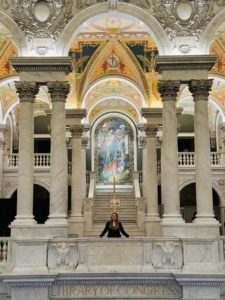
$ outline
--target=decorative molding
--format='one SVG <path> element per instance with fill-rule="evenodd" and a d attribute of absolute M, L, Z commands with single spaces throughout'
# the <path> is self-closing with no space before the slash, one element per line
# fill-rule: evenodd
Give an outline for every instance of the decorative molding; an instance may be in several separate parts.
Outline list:
<path fill-rule="evenodd" d="M 67 109 L 66 112 L 66 119 L 81 119 L 85 117 L 86 117 L 87 112 L 86 109 L 78 108 L 76 109 Z"/>
<path fill-rule="evenodd" d="M 217 55 L 213 54 L 209 54 L 211 55 L 198 55 L 176 56 L 157 56 L 154 62 L 153 66 L 154 70 L 160 73 L 164 71 L 188 70 L 207 70 L 209 71 L 213 66 L 217 60 Z"/>
<path fill-rule="evenodd" d="M 106 2 L 109 0 L 76 0 L 74 1 L 75 3 L 75 7 L 79 9 L 80 9 L 91 6 L 95 4 L 102 3 L 102 2 Z"/>
<path fill-rule="evenodd" d="M 173 44 L 174 48 L 178 48 L 179 52 L 184 53 L 190 52 L 192 47 L 196 47 L 200 39 L 202 32 L 213 18 L 214 17 L 213 8 L 212 10 L 213 1 L 203 0 L 200 1 L 196 0 L 180 0 L 182 1 L 170 0 L 166 1 L 162 0 L 153 0 L 153 13 L 155 17 L 159 22 L 167 34 L 170 40 Z M 186 14 L 182 13 L 185 9 Z"/>
<path fill-rule="evenodd" d="M 10 62 L 13 66 L 17 72 L 63 72 L 66 74 L 72 72 L 73 68 L 72 58 L 70 57 L 41 57 L 43 58 L 37 57 L 11 57 Z"/>
<path fill-rule="evenodd" d="M 74 125 L 70 127 L 72 138 L 81 138 L 84 131 L 84 126 L 82 125 Z"/>
<path fill-rule="evenodd" d="M 73 2 L 72 0 L 56 0 L 58 1 L 47 0 L 40 2 L 36 0 L 16 0 L 18 1 L 13 1 L 12 16 L 14 20 L 21 29 L 25 34 L 30 49 L 30 51 L 34 51 L 39 55 L 45 55 L 49 52 L 55 49 L 57 40 L 61 33 L 65 28 L 68 23 L 73 16 L 72 14 Z M 41 10 L 44 10 L 44 14 L 39 11 L 41 5 Z M 47 17 L 43 18 L 43 15 Z"/>
<path fill-rule="evenodd" d="M 13 2 L 12 15 L 14 20 L 25 34 L 27 35 L 28 40 L 32 39 L 33 37 L 38 38 L 49 38 L 50 35 L 56 41 L 61 32 L 66 26 L 69 21 L 72 17 L 72 12 L 73 0 L 60 0 L 54 1 L 48 0 L 44 1 L 48 4 L 50 12 L 49 17 L 44 21 L 40 20 L 36 15 L 36 8 L 38 1 L 26 0 L 18 0 Z"/>

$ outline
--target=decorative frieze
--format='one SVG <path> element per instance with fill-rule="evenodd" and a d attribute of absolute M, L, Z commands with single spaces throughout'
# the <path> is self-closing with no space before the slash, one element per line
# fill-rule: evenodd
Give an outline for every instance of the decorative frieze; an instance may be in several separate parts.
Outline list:
<path fill-rule="evenodd" d="M 211 89 L 213 81 L 212 79 L 209 79 L 205 80 L 193 80 L 190 82 L 189 89 L 190 91 L 193 95 L 193 99 L 194 101 L 201 100 L 206 100 L 207 102 L 209 95 L 209 93 Z"/>

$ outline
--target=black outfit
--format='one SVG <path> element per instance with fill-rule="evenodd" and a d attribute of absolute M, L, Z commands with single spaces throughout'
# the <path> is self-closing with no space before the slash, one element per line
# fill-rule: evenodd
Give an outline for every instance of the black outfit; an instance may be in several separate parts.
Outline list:
<path fill-rule="evenodd" d="M 108 233 L 108 237 L 121 237 L 121 232 L 124 236 L 129 237 L 129 236 L 125 231 L 122 225 L 123 224 L 119 222 L 117 227 L 114 228 L 110 226 L 111 221 L 108 221 L 105 226 L 104 230 L 103 231 L 100 235 L 100 237 L 103 237 L 106 233 L 107 231 Z"/>

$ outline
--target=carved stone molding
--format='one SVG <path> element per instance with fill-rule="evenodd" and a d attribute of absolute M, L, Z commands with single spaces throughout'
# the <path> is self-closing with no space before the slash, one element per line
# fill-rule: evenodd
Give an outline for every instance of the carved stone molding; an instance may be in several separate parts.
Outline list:
<path fill-rule="evenodd" d="M 153 13 L 155 17 L 159 22 L 167 34 L 171 42 L 174 44 L 174 48 L 178 48 L 179 51 L 183 53 L 189 53 L 192 47 L 197 47 L 197 43 L 199 42 L 201 35 L 204 29 L 214 17 L 212 6 L 213 6 L 213 1 L 203 0 L 200 1 L 196 0 L 189 0 L 191 1 L 183 0 L 179 1 L 173 0 L 153 0 Z M 183 13 L 185 9 L 185 14 Z"/>
<path fill-rule="evenodd" d="M 73 69 L 73 65 L 71 57 L 19 57 L 11 57 L 10 62 L 13 66 L 17 72 L 63 72 L 66 74 L 70 73 Z"/>
<path fill-rule="evenodd" d="M 40 55 L 46 55 L 49 51 L 53 51 L 55 48 L 57 39 L 66 26 L 73 15 L 72 14 L 73 0 L 56 0 L 58 1 L 47 0 L 40 2 L 36 0 L 16 0 L 18 1 L 13 1 L 12 14 L 14 20 L 21 29 L 25 34 L 31 52 L 32 51 L 36 51 Z M 44 15 L 42 12 L 44 8 Z"/>
<path fill-rule="evenodd" d="M 208 79 L 206 80 L 193 80 L 190 82 L 189 89 L 193 96 L 194 101 L 199 100 L 204 100 L 208 101 L 209 92 L 211 89 L 213 81 L 212 79 Z"/>
<path fill-rule="evenodd" d="M 213 66 L 217 60 L 217 55 L 213 54 L 208 54 L 210 55 L 197 55 L 175 56 L 174 55 L 168 56 L 157 56 L 154 62 L 153 66 L 154 70 L 160 73 L 164 71 L 175 71 L 184 70 L 182 71 L 189 70 L 210 70 Z"/>
<path fill-rule="evenodd" d="M 161 80 L 158 85 L 158 91 L 160 92 L 162 99 L 162 101 L 176 101 L 177 94 L 179 91 L 180 85 L 180 81 L 166 80 Z"/>
<path fill-rule="evenodd" d="M 81 9 L 82 9 L 86 7 L 92 6 L 92 5 L 108 1 L 109 5 L 109 9 L 117 9 L 117 6 L 119 2 L 125 3 L 129 3 L 147 9 L 151 7 L 151 1 L 149 0 L 75 0 L 75 4 L 76 8 Z"/>
<path fill-rule="evenodd" d="M 57 82 L 47 82 L 48 89 L 51 96 L 51 101 L 54 102 L 65 102 L 70 89 L 70 87 L 69 83 L 65 81 L 66 82 L 61 82 L 55 81 Z"/>
<path fill-rule="evenodd" d="M 34 102 L 34 99 L 36 95 L 38 92 L 38 86 L 36 82 L 15 82 L 16 89 L 18 94 L 19 94 L 20 102 Z"/>

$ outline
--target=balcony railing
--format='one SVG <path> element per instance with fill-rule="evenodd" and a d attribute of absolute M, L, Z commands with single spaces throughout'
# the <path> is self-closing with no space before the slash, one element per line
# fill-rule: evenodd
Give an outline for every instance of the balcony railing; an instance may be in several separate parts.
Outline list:
<path fill-rule="evenodd" d="M 178 155 L 178 163 L 179 167 L 195 167 L 195 153 L 193 152 L 179 152 Z M 34 167 L 37 168 L 49 168 L 50 166 L 50 153 L 37 153 L 39 154 L 34 154 Z M 224 166 L 225 168 L 225 153 L 211 152 L 211 158 L 210 156 L 211 166 L 214 167 L 220 167 Z M 19 158 L 18 153 L 14 154 L 11 154 L 5 155 L 5 168 L 17 168 L 18 166 Z M 160 161 L 158 161 L 157 164 L 157 170 L 159 174 L 161 171 Z M 71 162 L 69 162 L 68 165 L 68 171 L 71 175 L 72 167 Z"/>
<path fill-rule="evenodd" d="M 178 165 L 184 167 L 194 167 L 195 165 L 195 152 L 179 152 L 178 155 Z M 210 158 L 211 166 L 214 167 L 219 167 L 225 165 L 224 162 L 223 156 L 225 155 L 224 153 L 212 152 L 211 153 Z"/>

